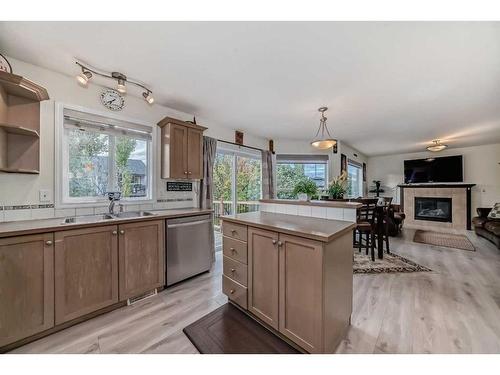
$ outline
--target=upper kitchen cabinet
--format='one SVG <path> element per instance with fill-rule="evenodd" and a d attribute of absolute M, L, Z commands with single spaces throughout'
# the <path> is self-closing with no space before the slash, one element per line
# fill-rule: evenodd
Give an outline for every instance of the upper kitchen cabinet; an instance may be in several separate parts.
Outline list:
<path fill-rule="evenodd" d="M 0 172 L 19 173 L 39 173 L 39 157 L 40 107 L 40 102 L 49 99 L 47 91 L 42 87 L 18 75 L 0 71 Z"/>
<path fill-rule="evenodd" d="M 166 179 L 202 179 L 203 147 L 203 132 L 207 128 L 168 117 L 166 117 L 157 124 L 161 127 L 161 178 Z"/>

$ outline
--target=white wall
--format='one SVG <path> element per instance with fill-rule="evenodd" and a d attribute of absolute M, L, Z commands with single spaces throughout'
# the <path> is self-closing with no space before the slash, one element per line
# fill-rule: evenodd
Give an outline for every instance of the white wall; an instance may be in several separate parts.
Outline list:
<path fill-rule="evenodd" d="M 371 180 L 381 180 L 382 184 L 386 190 L 382 195 L 385 196 L 394 196 L 396 201 L 399 203 L 399 190 L 396 185 L 404 182 L 404 160 L 424 158 L 431 156 L 440 156 L 463 155 L 464 169 L 464 182 L 477 184 L 472 190 L 472 214 L 474 215 L 476 211 L 476 207 L 491 207 L 496 202 L 500 202 L 500 144 L 489 145 L 450 149 L 441 152 L 437 155 L 430 152 L 424 152 L 371 157 L 368 160 L 367 170 L 368 181 L 371 185 Z"/>
<path fill-rule="evenodd" d="M 348 159 L 350 159 L 359 163 L 367 163 L 368 159 L 365 155 L 341 141 L 338 144 L 338 151 L 335 155 L 331 149 L 325 150 L 319 150 L 311 146 L 309 141 L 305 141 L 280 139 L 278 140 L 274 140 L 275 152 L 278 154 L 325 154 L 329 156 L 328 179 L 331 180 L 341 173 L 340 159 L 342 153 L 346 155 Z"/>
<path fill-rule="evenodd" d="M 41 114 L 40 135 L 41 139 L 40 164 L 40 174 L 38 175 L 0 173 L 0 206 L 23 205 L 32 205 L 39 204 L 39 189 L 48 189 L 51 193 L 51 203 L 54 203 L 55 173 L 54 168 L 54 150 L 55 102 L 76 105 L 99 111 L 109 111 L 99 102 L 99 97 L 102 87 L 91 83 L 87 88 L 80 87 L 74 78 L 9 57 L 8 58 L 15 74 L 21 75 L 45 87 L 49 93 L 50 99 L 41 103 Z M 185 120 L 191 120 L 194 115 L 177 111 L 158 104 L 150 106 L 140 97 L 133 96 L 129 93 L 125 98 L 125 108 L 117 114 L 121 116 L 143 121 L 154 125 L 164 117 L 169 116 Z M 234 141 L 234 129 L 224 128 L 197 116 L 197 123 L 208 127 L 205 135 L 224 140 Z M 245 134 L 245 144 L 263 148 L 268 144 L 264 138 Z M 165 189 L 165 180 L 157 179 L 157 194 L 155 199 L 169 196 Z M 157 163 L 156 176 L 159 176 L 159 163 Z M 135 89 L 131 86 L 128 91 L 135 93 Z M 137 95 L 142 94 L 139 89 Z M 159 148 L 156 157 L 159 153 Z"/>

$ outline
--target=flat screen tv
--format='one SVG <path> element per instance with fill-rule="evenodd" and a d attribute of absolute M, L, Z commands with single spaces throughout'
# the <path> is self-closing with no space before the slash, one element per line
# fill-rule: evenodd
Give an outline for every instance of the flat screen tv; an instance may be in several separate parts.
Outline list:
<path fill-rule="evenodd" d="M 458 155 L 456 156 L 452 156 L 429 158 L 425 159 L 407 160 L 404 161 L 404 167 L 405 183 L 412 183 L 451 182 L 463 182 L 463 166 L 462 155 Z"/>

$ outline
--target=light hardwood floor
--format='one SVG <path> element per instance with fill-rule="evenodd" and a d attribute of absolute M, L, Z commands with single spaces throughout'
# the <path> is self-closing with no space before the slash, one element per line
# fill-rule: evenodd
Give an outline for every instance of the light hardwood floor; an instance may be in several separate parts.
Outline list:
<path fill-rule="evenodd" d="M 354 275 L 354 294 L 352 324 L 347 337 L 338 348 L 337 353 L 500 353 L 500 252 L 494 245 L 470 232 L 468 236 L 477 248 L 476 252 L 435 247 L 411 242 L 414 231 L 406 229 L 402 238 L 391 239 L 391 246 L 393 251 L 433 270 L 433 272 L 363 275 Z M 133 305 L 106 314 L 16 349 L 14 353 L 198 353 L 182 332 L 182 328 L 225 303 L 227 299 L 221 292 L 221 255 L 219 251 L 214 270 L 162 292 L 156 296 Z"/>

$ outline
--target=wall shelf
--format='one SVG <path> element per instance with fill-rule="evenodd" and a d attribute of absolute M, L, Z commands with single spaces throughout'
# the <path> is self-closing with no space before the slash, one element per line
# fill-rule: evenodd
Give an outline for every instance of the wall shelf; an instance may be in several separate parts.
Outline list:
<path fill-rule="evenodd" d="M 49 99 L 46 89 L 39 85 L 21 76 L 0 71 L 0 172 L 35 174 L 39 173 L 40 157 L 40 102 Z"/>
<path fill-rule="evenodd" d="M 12 134 L 24 135 L 39 138 L 39 134 L 38 131 L 20 126 L 1 123 L 0 124 L 0 128 L 1 128 L 6 132 Z"/>

